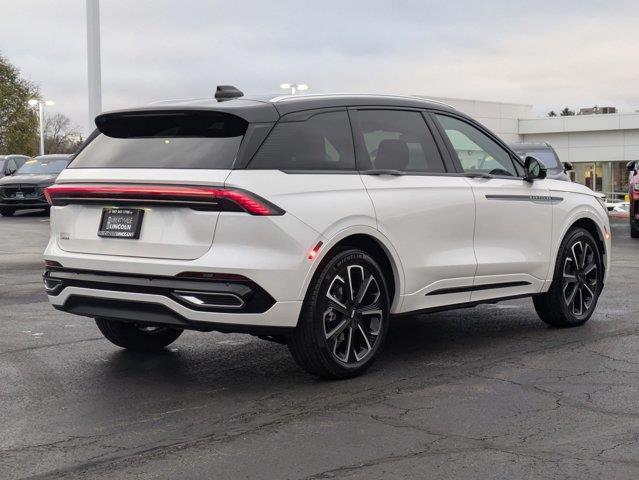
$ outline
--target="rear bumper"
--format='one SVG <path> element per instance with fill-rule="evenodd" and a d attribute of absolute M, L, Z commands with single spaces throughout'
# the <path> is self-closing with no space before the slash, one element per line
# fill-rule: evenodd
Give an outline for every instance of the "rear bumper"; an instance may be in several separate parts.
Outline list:
<path fill-rule="evenodd" d="M 2 198 L 4 199 L 0 199 L 0 208 L 28 209 L 32 209 L 49 208 L 50 206 L 45 199 L 21 199 L 17 200 Z"/>
<path fill-rule="evenodd" d="M 251 281 L 238 282 L 215 281 L 160 277 L 151 277 L 63 270 L 47 270 L 44 275 L 45 284 L 50 302 L 56 309 L 83 316 L 108 318 L 137 323 L 159 324 L 194 330 L 252 333 L 265 335 L 282 333 L 295 327 L 301 307 L 301 301 L 277 302 L 266 292 Z"/>

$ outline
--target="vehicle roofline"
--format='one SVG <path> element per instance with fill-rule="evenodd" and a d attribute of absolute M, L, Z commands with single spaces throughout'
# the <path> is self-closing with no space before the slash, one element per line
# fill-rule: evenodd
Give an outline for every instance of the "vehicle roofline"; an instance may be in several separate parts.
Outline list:
<path fill-rule="evenodd" d="M 420 102 L 437 104 L 445 106 L 455 110 L 453 106 L 444 102 L 420 96 L 412 95 L 385 94 L 369 93 L 352 93 L 340 92 L 338 93 L 326 93 L 308 94 L 282 95 L 272 98 L 270 102 L 277 103 L 289 100 L 324 97 L 328 98 L 335 97 L 368 97 L 393 98 L 413 100 Z"/>

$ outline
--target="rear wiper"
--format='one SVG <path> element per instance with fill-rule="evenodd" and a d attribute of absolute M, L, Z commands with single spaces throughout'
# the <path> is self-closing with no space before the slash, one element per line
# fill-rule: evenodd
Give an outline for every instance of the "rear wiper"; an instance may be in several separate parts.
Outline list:
<path fill-rule="evenodd" d="M 398 170 L 390 169 L 377 169 L 373 170 L 362 171 L 361 174 L 372 175 L 383 175 L 400 176 L 404 175 L 404 172 Z"/>

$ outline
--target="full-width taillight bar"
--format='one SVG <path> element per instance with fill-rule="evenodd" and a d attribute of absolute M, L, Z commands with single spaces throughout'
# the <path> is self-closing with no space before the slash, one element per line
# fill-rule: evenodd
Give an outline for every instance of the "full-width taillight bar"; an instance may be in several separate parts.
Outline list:
<path fill-rule="evenodd" d="M 199 186 L 143 185 L 67 184 L 56 184 L 45 189 L 45 196 L 49 204 L 55 206 L 60 206 L 76 203 L 131 205 L 156 205 L 185 207 L 200 210 L 227 211 L 244 211 L 250 214 L 260 216 L 285 214 L 283 210 L 255 194 L 241 189 Z"/>

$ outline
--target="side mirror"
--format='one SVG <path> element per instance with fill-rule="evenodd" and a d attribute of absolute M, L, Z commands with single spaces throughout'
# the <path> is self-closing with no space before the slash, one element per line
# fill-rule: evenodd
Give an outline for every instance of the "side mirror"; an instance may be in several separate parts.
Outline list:
<path fill-rule="evenodd" d="M 525 175 L 524 179 L 529 182 L 531 182 L 536 179 L 542 179 L 546 178 L 547 174 L 547 170 L 545 166 L 533 156 L 527 156 L 524 163 Z"/>
<path fill-rule="evenodd" d="M 628 171 L 633 173 L 634 174 L 638 173 L 637 172 L 637 162 L 635 161 L 631 161 L 627 163 L 626 167 Z"/>
<path fill-rule="evenodd" d="M 574 170 L 573 164 L 570 162 L 563 162 L 564 171 L 566 172 Z"/>
<path fill-rule="evenodd" d="M 7 176 L 11 176 L 15 174 L 17 170 L 17 169 L 13 168 L 15 169 L 7 169 L 5 173 Z"/>

